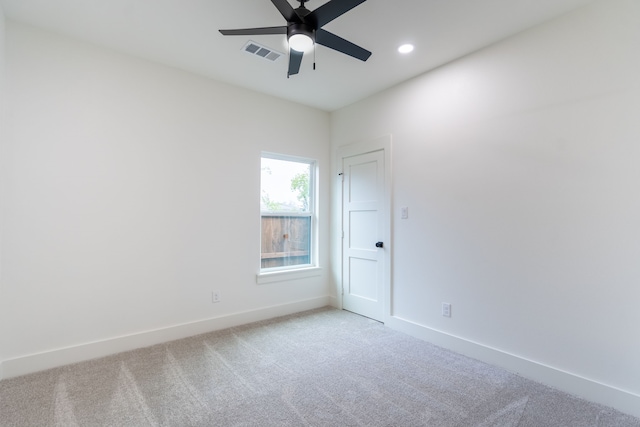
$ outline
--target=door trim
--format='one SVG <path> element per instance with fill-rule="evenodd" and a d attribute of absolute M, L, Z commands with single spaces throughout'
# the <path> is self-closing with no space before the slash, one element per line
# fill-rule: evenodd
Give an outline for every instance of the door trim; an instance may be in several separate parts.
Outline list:
<path fill-rule="evenodd" d="M 339 147 L 336 155 L 337 174 L 342 172 L 343 158 L 365 154 L 378 151 L 383 151 L 384 165 L 384 195 L 382 211 L 385 226 L 383 239 L 385 248 L 383 257 L 385 264 L 383 274 L 384 285 L 383 292 L 383 323 L 387 323 L 392 314 L 392 270 L 393 252 L 392 229 L 392 153 L 392 135 L 388 134 L 374 139 L 362 141 Z M 339 282 L 337 299 L 339 308 L 343 310 L 343 291 L 344 287 L 343 270 L 343 241 L 341 236 L 339 240 L 339 271 Z M 344 189 L 342 183 L 338 187 L 340 200 L 339 205 L 341 213 L 343 210 L 343 193 Z M 340 226 L 339 235 L 344 229 L 343 216 L 340 212 Z"/>

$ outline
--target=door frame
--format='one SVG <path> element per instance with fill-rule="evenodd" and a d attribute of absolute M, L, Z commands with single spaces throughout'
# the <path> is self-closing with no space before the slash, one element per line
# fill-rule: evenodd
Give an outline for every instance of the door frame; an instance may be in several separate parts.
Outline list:
<path fill-rule="evenodd" d="M 349 157 L 380 151 L 383 151 L 384 167 L 384 194 L 381 212 L 383 216 L 384 232 L 382 239 L 384 245 L 383 294 L 382 298 L 383 310 L 383 323 L 387 323 L 392 314 L 392 253 L 393 249 L 392 240 L 392 159 L 392 135 L 388 134 L 374 139 L 362 141 L 338 147 L 336 157 L 338 185 L 338 194 L 334 200 L 339 199 L 339 228 L 338 232 L 339 242 L 339 265 L 337 293 L 338 308 L 343 309 L 344 280 L 343 275 L 344 270 L 343 261 L 344 242 L 342 237 L 344 228 L 343 205 L 344 183 L 342 179 L 343 159 Z"/>

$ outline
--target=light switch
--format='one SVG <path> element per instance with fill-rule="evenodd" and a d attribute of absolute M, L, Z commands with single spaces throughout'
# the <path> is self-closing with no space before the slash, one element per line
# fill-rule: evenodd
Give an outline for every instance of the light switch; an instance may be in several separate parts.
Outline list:
<path fill-rule="evenodd" d="M 401 218 L 404 219 L 408 219 L 408 207 L 401 207 Z"/>

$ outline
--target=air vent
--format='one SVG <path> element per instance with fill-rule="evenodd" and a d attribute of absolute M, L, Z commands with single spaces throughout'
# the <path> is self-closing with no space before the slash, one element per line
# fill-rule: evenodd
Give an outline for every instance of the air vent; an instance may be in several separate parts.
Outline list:
<path fill-rule="evenodd" d="M 249 41 L 243 48 L 243 52 L 244 51 L 249 54 L 274 62 L 283 57 L 284 54 L 262 45 L 253 41 Z"/>

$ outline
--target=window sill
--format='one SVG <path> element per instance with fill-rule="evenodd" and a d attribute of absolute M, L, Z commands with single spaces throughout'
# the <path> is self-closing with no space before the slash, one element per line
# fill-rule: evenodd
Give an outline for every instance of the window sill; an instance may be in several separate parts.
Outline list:
<path fill-rule="evenodd" d="M 310 267 L 306 268 L 294 269 L 289 270 L 259 273 L 256 275 L 257 284 L 263 284 L 286 281 L 306 278 L 320 276 L 322 271 L 321 267 Z"/>

